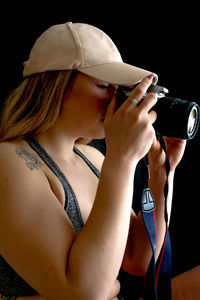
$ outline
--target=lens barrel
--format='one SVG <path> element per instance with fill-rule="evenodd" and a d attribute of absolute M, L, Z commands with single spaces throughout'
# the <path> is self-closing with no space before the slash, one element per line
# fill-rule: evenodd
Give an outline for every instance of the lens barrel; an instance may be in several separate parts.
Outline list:
<path fill-rule="evenodd" d="M 169 97 L 165 97 L 158 99 L 156 104 L 153 108 L 157 113 L 157 118 L 154 126 L 157 132 L 164 136 L 180 138 L 185 139 L 192 139 L 197 132 L 199 125 L 199 121 L 200 111 L 199 107 L 195 102 L 191 102 L 177 98 Z"/>

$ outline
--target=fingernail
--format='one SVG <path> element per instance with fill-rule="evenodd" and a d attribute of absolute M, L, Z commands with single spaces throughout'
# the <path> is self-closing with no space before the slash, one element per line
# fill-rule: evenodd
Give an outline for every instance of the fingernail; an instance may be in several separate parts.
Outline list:
<path fill-rule="evenodd" d="M 153 79 L 154 75 L 155 74 L 151 74 L 147 76 L 149 79 Z"/>

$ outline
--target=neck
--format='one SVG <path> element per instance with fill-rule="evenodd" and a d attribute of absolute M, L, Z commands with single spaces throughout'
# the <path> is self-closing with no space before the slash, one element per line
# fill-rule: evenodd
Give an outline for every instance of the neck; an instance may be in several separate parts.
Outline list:
<path fill-rule="evenodd" d="M 73 149 L 75 142 L 77 138 L 69 135 L 64 132 L 60 131 L 58 128 L 54 127 L 48 130 L 44 133 L 35 136 L 38 140 L 44 147 L 48 153 L 52 156 L 56 156 L 57 158 L 66 160 L 71 159 L 74 157 L 74 153 Z"/>

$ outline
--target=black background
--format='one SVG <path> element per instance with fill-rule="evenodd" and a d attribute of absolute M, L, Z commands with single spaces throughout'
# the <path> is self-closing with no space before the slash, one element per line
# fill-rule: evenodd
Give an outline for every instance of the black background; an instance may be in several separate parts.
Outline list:
<path fill-rule="evenodd" d="M 98 27 L 110 35 L 120 51 L 125 62 L 138 66 L 157 73 L 159 77 L 158 84 L 167 87 L 170 91 L 170 95 L 193 101 L 200 102 L 199 89 L 199 55 L 200 51 L 199 34 L 199 7 L 187 2 L 174 2 L 164 1 L 147 3 L 142 1 L 138 4 L 130 1 L 116 2 L 103 2 L 95 1 L 88 3 L 83 1 L 71 3 L 64 1 L 46 2 L 29 1 L 16 5 L 9 3 L 1 9 L 1 79 L 0 100 L 2 104 L 7 93 L 22 81 L 22 62 L 27 60 L 29 52 L 36 38 L 51 25 L 68 22 L 67 21 L 88 23 Z M 199 264 L 200 245 L 199 240 L 199 202 L 200 198 L 198 189 L 200 185 L 199 177 L 200 157 L 200 131 L 193 140 L 188 142 L 184 158 L 177 169 L 175 180 L 173 205 L 170 229 L 172 242 L 173 274 L 177 274 Z"/>

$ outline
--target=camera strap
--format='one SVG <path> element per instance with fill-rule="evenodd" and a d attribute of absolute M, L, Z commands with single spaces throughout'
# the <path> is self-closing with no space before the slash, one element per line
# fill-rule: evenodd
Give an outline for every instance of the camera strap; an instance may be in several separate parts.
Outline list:
<path fill-rule="evenodd" d="M 157 262 L 155 262 L 156 246 L 156 235 L 157 227 L 156 222 L 155 201 L 148 185 L 148 181 L 150 178 L 150 172 L 148 160 L 148 154 L 143 159 L 144 187 L 141 200 L 141 208 L 143 220 L 149 237 L 152 249 L 153 254 L 150 262 L 148 268 L 145 279 L 144 285 L 144 289 L 143 300 L 171 300 L 171 246 L 169 233 L 168 228 L 167 198 L 168 194 L 168 178 L 170 167 L 169 159 L 166 153 L 166 147 L 164 139 L 159 135 L 156 136 L 165 152 L 166 156 L 165 163 L 166 173 L 167 177 L 164 188 L 165 204 L 164 219 L 165 217 L 166 230 L 163 245 Z"/>

